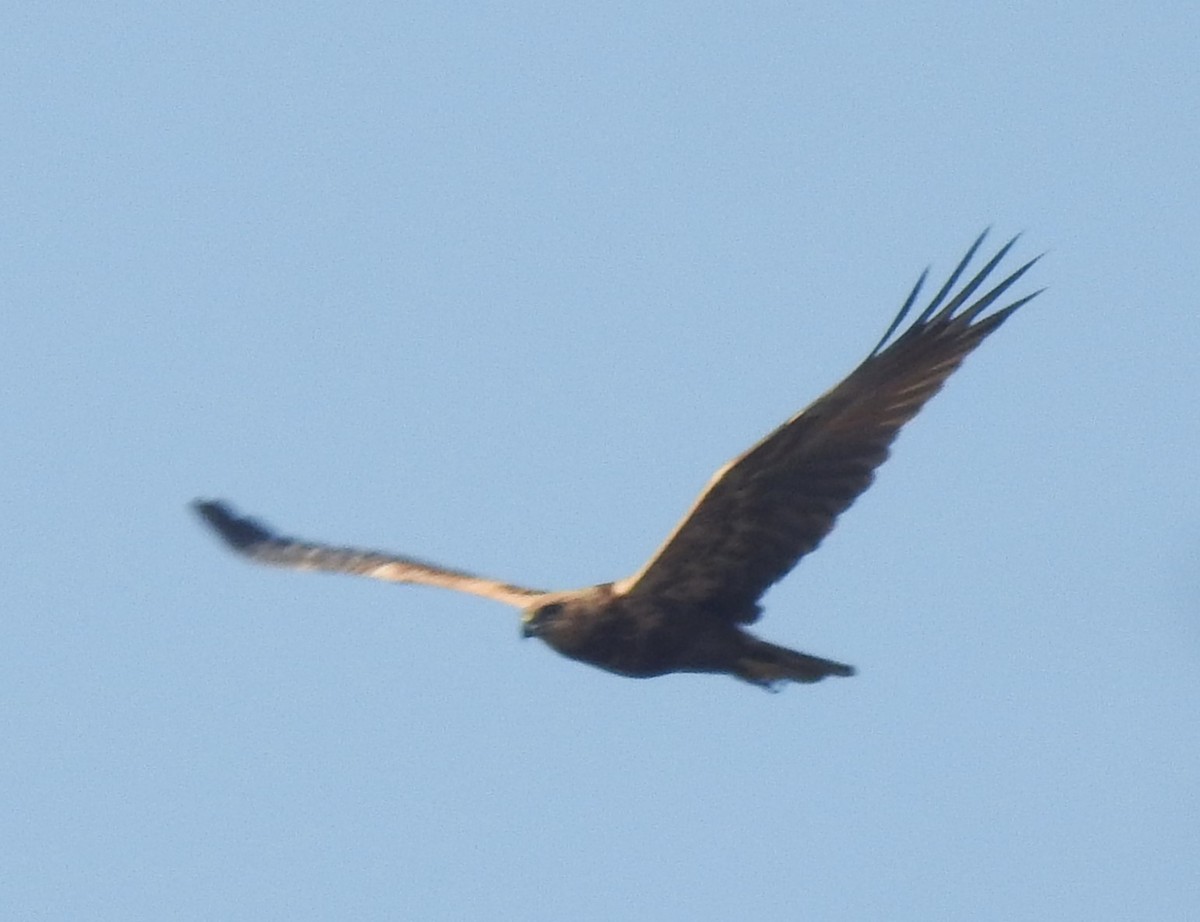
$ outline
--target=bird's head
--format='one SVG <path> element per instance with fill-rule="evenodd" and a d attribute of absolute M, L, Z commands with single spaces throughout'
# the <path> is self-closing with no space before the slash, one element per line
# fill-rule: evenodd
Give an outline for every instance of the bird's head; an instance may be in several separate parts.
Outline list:
<path fill-rule="evenodd" d="M 560 601 L 549 601 L 535 604 L 523 610 L 521 620 L 521 633 L 523 638 L 527 638 L 541 636 L 553 622 L 562 615 L 564 608 L 564 603 Z"/>

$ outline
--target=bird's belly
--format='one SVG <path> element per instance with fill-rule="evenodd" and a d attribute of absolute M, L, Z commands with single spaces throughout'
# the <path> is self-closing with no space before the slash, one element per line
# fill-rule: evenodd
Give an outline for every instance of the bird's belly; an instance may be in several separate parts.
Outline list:
<path fill-rule="evenodd" d="M 645 678 L 676 672 L 721 672 L 729 668 L 730 639 L 723 636 L 732 632 L 729 627 L 705 624 L 702 618 L 694 617 L 677 619 L 658 612 L 641 612 L 634 610 L 611 614 L 588 625 L 587 630 L 572 632 L 571 643 L 556 643 L 557 638 L 550 636 L 545 638 L 550 645 L 565 656 L 626 677 Z"/>

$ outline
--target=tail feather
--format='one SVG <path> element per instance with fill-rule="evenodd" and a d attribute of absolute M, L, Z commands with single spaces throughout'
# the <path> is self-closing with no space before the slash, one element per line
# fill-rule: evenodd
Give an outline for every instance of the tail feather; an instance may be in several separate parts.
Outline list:
<path fill-rule="evenodd" d="M 786 681 L 813 683 L 832 675 L 846 677 L 853 676 L 856 671 L 853 666 L 792 650 L 753 638 L 737 662 L 735 674 L 746 681 L 771 689 Z"/>

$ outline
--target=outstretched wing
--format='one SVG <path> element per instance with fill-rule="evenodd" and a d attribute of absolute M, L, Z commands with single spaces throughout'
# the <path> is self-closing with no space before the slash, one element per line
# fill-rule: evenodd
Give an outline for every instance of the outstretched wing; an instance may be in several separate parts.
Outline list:
<path fill-rule="evenodd" d="M 973 349 L 1037 292 L 983 315 L 1037 260 L 1031 260 L 972 302 L 968 303 L 1017 240 L 1011 240 L 951 298 L 951 292 L 985 238 L 983 232 L 930 303 L 900 335 L 893 338 L 915 302 L 929 271 L 924 272 L 891 325 L 866 360 L 836 387 L 715 474 L 689 512 L 641 571 L 615 585 L 618 592 L 697 607 L 733 621 L 752 622 L 760 612 L 756 601 L 769 586 L 784 576 L 832 530 L 836 519 L 869 485 L 901 427 L 921 409 Z"/>
<path fill-rule="evenodd" d="M 237 516 L 225 502 L 197 500 L 191 506 L 233 550 L 255 562 L 292 569 L 343 573 L 392 582 L 427 585 L 469 593 L 522 608 L 545 593 L 541 591 L 517 586 L 442 567 L 410 558 L 380 552 L 310 543 L 276 534 L 254 519 Z"/>

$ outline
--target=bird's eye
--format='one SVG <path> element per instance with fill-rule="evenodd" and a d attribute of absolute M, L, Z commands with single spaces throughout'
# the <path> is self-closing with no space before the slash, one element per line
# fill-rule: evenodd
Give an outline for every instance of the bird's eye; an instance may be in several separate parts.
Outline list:
<path fill-rule="evenodd" d="M 550 603 L 540 607 L 537 611 L 537 619 L 548 618 L 553 618 L 560 614 L 563 608 L 562 603 Z"/>

